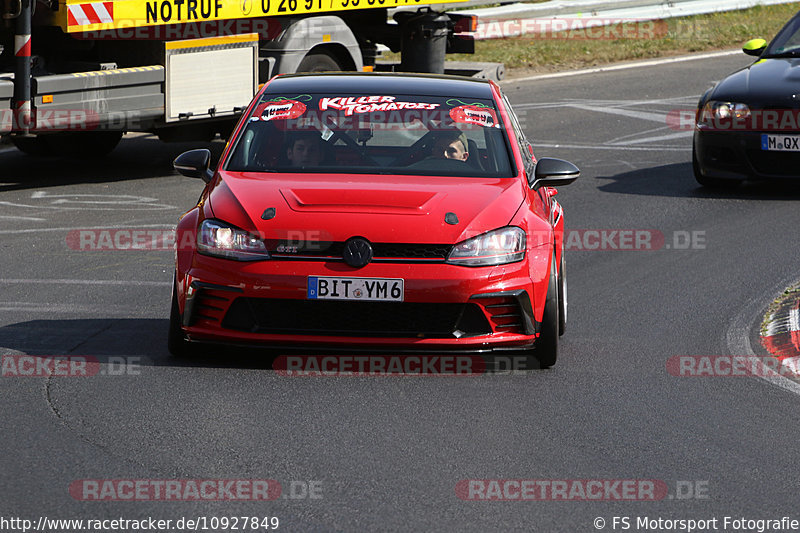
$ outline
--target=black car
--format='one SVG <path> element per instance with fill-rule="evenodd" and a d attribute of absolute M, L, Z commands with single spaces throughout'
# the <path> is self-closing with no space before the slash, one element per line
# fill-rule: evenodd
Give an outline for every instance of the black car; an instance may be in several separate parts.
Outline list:
<path fill-rule="evenodd" d="M 735 185 L 744 180 L 800 178 L 800 11 L 781 30 L 769 45 L 762 39 L 753 39 L 744 45 L 743 52 L 760 58 L 755 63 L 731 74 L 703 94 L 698 105 L 693 144 L 693 166 L 695 177 L 700 184 L 710 187 L 725 187 Z"/>

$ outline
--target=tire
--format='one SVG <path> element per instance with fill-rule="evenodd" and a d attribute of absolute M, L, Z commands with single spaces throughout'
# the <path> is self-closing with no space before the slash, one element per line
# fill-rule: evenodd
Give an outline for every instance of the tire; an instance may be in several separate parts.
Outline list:
<path fill-rule="evenodd" d="M 720 189 L 733 188 L 739 185 L 741 182 L 740 180 L 709 177 L 702 175 L 694 146 L 693 145 L 692 156 L 692 166 L 695 179 L 701 185 L 709 188 Z"/>
<path fill-rule="evenodd" d="M 555 267 L 555 260 L 553 259 L 542 321 L 540 327 L 539 337 L 535 343 L 533 355 L 538 361 L 541 368 L 545 369 L 553 366 L 556 362 L 558 354 L 558 343 L 560 319 L 559 316 L 559 307 L 558 282 Z"/>
<path fill-rule="evenodd" d="M 47 140 L 54 153 L 59 156 L 77 159 L 90 159 L 104 157 L 114 150 L 122 138 L 123 131 L 92 131 L 88 132 L 67 132 L 50 135 Z"/>
<path fill-rule="evenodd" d="M 314 72 L 337 71 L 341 71 L 342 67 L 334 57 L 325 52 L 316 52 L 314 53 L 310 53 L 305 56 L 297 68 L 297 72 Z"/>
<path fill-rule="evenodd" d="M 21 151 L 27 155 L 35 157 L 41 157 L 54 155 L 45 136 L 38 136 L 34 137 L 12 137 L 11 140 L 14 145 Z"/>
<path fill-rule="evenodd" d="M 175 283 L 173 282 L 172 299 L 169 323 L 168 341 L 167 343 L 169 352 L 174 356 L 179 357 L 187 357 L 193 354 L 191 343 L 187 341 L 181 327 L 182 319 L 179 309 L 177 298 L 177 292 Z"/>
<path fill-rule="evenodd" d="M 559 336 L 563 336 L 565 334 L 567 321 L 567 282 L 565 264 L 565 255 L 563 249 L 562 251 L 558 279 L 559 326 Z"/>

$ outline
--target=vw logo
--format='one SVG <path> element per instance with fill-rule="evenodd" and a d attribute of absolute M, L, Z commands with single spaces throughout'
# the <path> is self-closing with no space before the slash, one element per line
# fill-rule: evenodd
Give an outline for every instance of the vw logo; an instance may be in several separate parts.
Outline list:
<path fill-rule="evenodd" d="M 370 262 L 373 256 L 373 251 L 371 245 L 366 239 L 359 237 L 355 237 L 348 240 L 345 244 L 343 254 L 343 258 L 346 263 L 353 267 L 359 268 L 364 266 Z"/>

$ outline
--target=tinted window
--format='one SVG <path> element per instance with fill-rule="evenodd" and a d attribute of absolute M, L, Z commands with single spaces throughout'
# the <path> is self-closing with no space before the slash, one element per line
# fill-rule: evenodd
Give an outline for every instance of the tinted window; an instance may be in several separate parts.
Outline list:
<path fill-rule="evenodd" d="M 310 94 L 288 95 L 263 94 L 254 107 L 225 165 L 226 170 L 264 172 L 314 172 L 499 177 L 513 176 L 503 125 L 493 101 L 412 95 L 332 94 Z"/>

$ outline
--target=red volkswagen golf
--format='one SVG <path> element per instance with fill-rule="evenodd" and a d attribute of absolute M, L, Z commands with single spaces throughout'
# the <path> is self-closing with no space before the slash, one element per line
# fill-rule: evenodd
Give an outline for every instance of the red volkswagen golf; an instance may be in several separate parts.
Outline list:
<path fill-rule="evenodd" d="M 574 165 L 558 159 L 536 158 L 508 101 L 494 82 L 445 76 L 337 73 L 277 76 L 262 88 L 244 114 L 215 169 L 211 169 L 209 150 L 193 150 L 178 157 L 173 165 L 183 175 L 201 178 L 207 183 L 198 203 L 178 223 L 178 244 L 168 347 L 173 354 L 190 354 L 194 342 L 205 342 L 330 349 L 486 353 L 508 351 L 534 355 L 543 367 L 554 365 L 566 321 L 567 300 L 563 250 L 563 215 L 553 187 L 573 182 L 580 172 Z"/>

